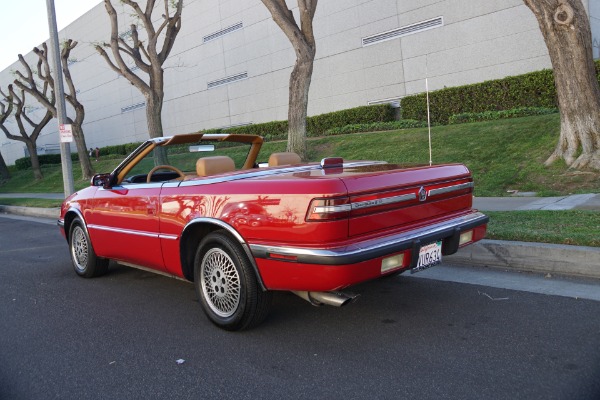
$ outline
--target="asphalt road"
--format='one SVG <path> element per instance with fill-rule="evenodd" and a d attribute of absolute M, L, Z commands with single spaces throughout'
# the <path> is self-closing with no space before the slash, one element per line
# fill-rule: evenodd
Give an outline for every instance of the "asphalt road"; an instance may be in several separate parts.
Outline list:
<path fill-rule="evenodd" d="M 54 223 L 44 224 L 0 216 L 0 399 L 189 399 L 193 398 L 280 399 L 600 399 L 600 302 L 573 297 L 532 293 L 526 286 L 543 284 L 544 278 L 528 277 L 537 283 L 521 284 L 519 290 L 406 276 L 402 276 L 359 285 L 353 289 L 362 295 L 356 303 L 340 309 L 328 307 L 317 308 L 290 294 L 278 292 L 270 318 L 253 330 L 234 334 L 217 329 L 202 314 L 192 284 L 113 264 L 107 277 L 88 280 L 77 277 L 71 268 L 66 244 Z M 487 271 L 474 269 L 476 275 L 484 277 Z"/>

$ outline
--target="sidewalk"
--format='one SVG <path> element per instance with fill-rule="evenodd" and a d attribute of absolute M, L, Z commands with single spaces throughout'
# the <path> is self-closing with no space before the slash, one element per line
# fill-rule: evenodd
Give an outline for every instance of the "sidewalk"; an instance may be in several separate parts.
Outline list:
<path fill-rule="evenodd" d="M 493 240 L 483 240 L 460 250 L 455 254 L 444 258 L 444 261 L 453 264 L 473 265 L 547 274 L 554 274 L 596 279 L 600 279 L 600 248 L 591 247 L 522 242 Z M 579 194 L 559 197 L 502 197 L 474 198 L 473 206 L 483 212 L 490 211 L 551 210 L 565 210 L 574 209 L 600 211 L 600 194 Z M 0 213 L 16 214 L 32 217 L 58 219 L 60 208 L 35 208 L 0 205 Z M 56 193 L 20 193 L 6 194 L 0 193 L 0 198 L 35 198 L 62 199 L 64 194 Z"/>
<path fill-rule="evenodd" d="M 523 197 L 519 196 L 511 197 L 474 197 L 473 203 L 473 207 L 483 211 L 512 211 L 535 210 L 567 210 L 571 209 L 592 210 L 600 211 L 600 194 L 579 194 L 559 197 Z"/>

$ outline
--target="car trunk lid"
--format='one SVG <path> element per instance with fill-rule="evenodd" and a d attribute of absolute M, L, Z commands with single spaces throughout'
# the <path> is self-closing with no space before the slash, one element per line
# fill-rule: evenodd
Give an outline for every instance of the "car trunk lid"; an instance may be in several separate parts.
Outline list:
<path fill-rule="evenodd" d="M 372 164 L 346 167 L 338 170 L 339 176 L 347 187 L 351 208 L 349 222 L 349 237 L 404 227 L 410 227 L 432 222 L 471 211 L 473 183 L 469 170 L 462 164 L 409 167 L 393 164 Z"/>

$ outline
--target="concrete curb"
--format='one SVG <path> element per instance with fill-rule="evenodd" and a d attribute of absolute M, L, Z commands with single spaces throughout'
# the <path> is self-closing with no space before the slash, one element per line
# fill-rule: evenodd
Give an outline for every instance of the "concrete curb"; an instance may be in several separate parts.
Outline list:
<path fill-rule="evenodd" d="M 60 208 L 40 208 L 32 207 L 12 206 L 0 205 L 0 213 L 12 214 L 25 216 L 43 218 L 53 218 L 58 219 L 60 215 Z"/>
<path fill-rule="evenodd" d="M 509 241 L 490 240 L 485 239 L 461 249 L 456 254 L 443 258 L 450 263 L 494 267 L 522 271 L 555 274 L 600 279 L 600 248 L 592 247 Z"/>

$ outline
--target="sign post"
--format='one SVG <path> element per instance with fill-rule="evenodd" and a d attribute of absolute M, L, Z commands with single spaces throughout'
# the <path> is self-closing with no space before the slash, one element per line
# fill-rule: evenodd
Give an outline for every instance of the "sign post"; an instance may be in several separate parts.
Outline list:
<path fill-rule="evenodd" d="M 74 192 L 74 185 L 72 171 L 72 164 L 70 147 L 70 143 L 73 139 L 71 125 L 65 125 L 66 119 L 66 109 L 64 93 L 63 74 L 60 59 L 60 54 L 54 2 L 54 0 L 46 0 L 50 38 L 51 51 L 53 55 L 53 60 L 55 87 L 57 115 L 59 127 L 61 155 L 61 160 L 65 198 Z M 62 128 L 68 126 L 71 138 L 67 141 L 63 140 L 63 135 Z"/>

